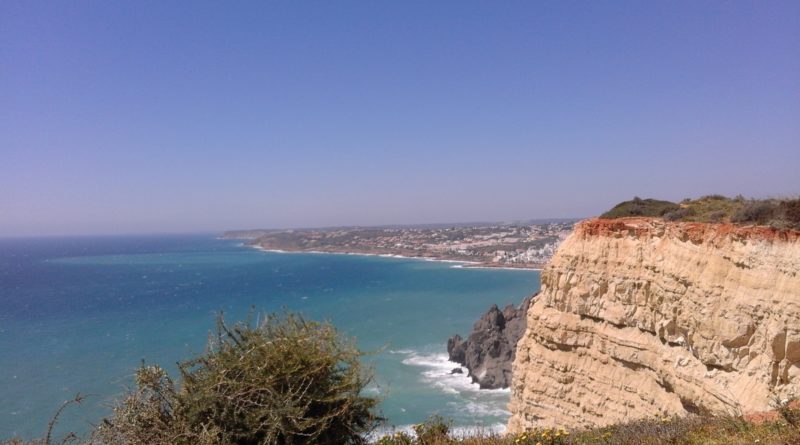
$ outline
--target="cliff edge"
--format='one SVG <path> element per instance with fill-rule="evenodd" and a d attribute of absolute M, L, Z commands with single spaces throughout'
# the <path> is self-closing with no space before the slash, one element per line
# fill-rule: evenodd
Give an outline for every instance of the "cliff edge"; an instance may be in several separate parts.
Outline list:
<path fill-rule="evenodd" d="M 591 219 L 578 224 L 542 273 L 542 290 L 529 309 L 526 332 L 518 343 L 513 368 L 510 432 L 518 432 L 532 426 L 590 427 L 659 415 L 681 415 L 693 412 L 744 413 L 768 410 L 773 399 L 800 395 L 800 232 L 764 227 L 666 221 L 654 218 Z"/>

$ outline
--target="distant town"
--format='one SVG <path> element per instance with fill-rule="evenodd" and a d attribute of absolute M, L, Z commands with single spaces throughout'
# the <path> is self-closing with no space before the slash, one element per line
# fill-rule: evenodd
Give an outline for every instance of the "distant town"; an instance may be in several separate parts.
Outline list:
<path fill-rule="evenodd" d="M 247 240 L 248 245 L 267 250 L 294 252 L 318 252 L 387 255 L 445 260 L 463 261 L 467 263 L 466 267 L 499 267 L 540 268 L 549 261 L 559 245 L 571 231 L 574 221 L 553 221 L 549 222 L 510 224 L 483 224 L 456 226 L 412 227 L 360 227 L 290 230 L 250 230 L 225 232 L 222 238 Z"/>

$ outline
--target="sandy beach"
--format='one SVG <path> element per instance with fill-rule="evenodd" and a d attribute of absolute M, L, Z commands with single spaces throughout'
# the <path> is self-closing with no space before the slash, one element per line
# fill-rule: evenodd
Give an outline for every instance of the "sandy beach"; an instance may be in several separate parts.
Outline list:
<path fill-rule="evenodd" d="M 407 259 L 448 263 L 454 263 L 453 268 L 486 269 L 522 270 L 533 271 L 541 271 L 543 265 L 520 265 L 482 262 L 453 259 L 432 257 L 428 256 L 411 256 L 385 252 L 370 253 L 366 252 L 339 251 L 301 250 L 270 249 L 256 244 L 244 244 L 242 245 L 266 252 L 289 254 L 295 253 L 351 255 L 381 257 L 386 258 Z"/>

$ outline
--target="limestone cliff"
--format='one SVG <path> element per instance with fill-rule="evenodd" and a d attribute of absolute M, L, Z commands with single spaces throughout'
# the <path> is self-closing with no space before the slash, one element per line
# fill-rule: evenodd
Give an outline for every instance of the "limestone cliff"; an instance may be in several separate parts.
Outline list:
<path fill-rule="evenodd" d="M 518 344 L 513 368 L 510 431 L 519 431 L 534 425 L 594 426 L 656 415 L 681 415 L 688 412 L 739 413 L 767 410 L 775 397 L 800 396 L 800 232 L 717 224 L 674 222 L 646 218 L 592 219 L 578 224 L 543 272 L 541 292 L 528 312 L 527 330 Z"/>

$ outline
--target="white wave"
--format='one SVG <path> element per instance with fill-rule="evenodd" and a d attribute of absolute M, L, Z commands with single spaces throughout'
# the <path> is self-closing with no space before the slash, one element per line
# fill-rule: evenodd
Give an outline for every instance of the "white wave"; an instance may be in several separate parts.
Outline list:
<path fill-rule="evenodd" d="M 473 383 L 471 379 L 468 375 L 468 370 L 457 363 L 449 360 L 448 354 L 443 353 L 421 354 L 414 351 L 409 351 L 405 354 L 409 356 L 401 361 L 405 365 L 429 368 L 421 373 L 424 380 L 433 386 L 447 393 L 454 394 L 468 393 L 497 394 L 501 394 L 510 393 L 510 389 L 480 389 L 479 384 Z M 461 369 L 462 373 L 453 373 L 453 369 Z"/>
<path fill-rule="evenodd" d="M 459 426 L 451 428 L 451 435 L 455 437 L 462 437 L 473 436 L 480 433 L 489 434 L 505 434 L 507 427 L 505 423 L 497 423 L 489 426 L 481 426 L 477 425 L 473 426 Z"/>
<path fill-rule="evenodd" d="M 451 370 L 457 367 L 461 366 L 455 362 L 451 362 L 446 354 L 434 354 L 420 355 L 413 351 L 411 351 L 408 358 L 401 360 L 403 364 L 415 366 L 421 366 L 434 368 Z"/>
<path fill-rule="evenodd" d="M 490 425 L 477 425 L 455 426 L 450 428 L 450 435 L 455 438 L 464 438 L 481 434 L 492 435 L 490 434 L 502 435 L 506 433 L 508 427 L 503 423 L 497 423 Z M 368 439 L 373 443 L 382 437 L 387 435 L 399 433 L 405 433 L 413 437 L 416 436 L 413 429 L 415 425 L 410 424 L 393 427 L 387 427 L 379 428 L 369 435 Z"/>
<path fill-rule="evenodd" d="M 405 349 L 402 349 L 398 350 L 389 350 L 388 352 L 391 354 L 402 354 L 406 355 L 413 354 L 416 352 L 413 350 Z"/>
<path fill-rule="evenodd" d="M 401 259 L 416 260 L 458 264 L 463 265 L 478 265 L 483 263 L 473 261 L 441 259 L 437 258 L 408 256 L 397 254 L 382 254 L 374 253 L 352 252 L 341 252 L 327 251 L 307 250 L 289 251 L 277 249 L 268 249 L 258 245 L 252 245 L 251 247 L 257 250 L 266 252 L 279 253 L 317 254 L 334 255 L 347 255 L 373 257 L 377 257 Z"/>
<path fill-rule="evenodd" d="M 496 417 L 507 417 L 511 415 L 510 411 L 507 410 L 496 404 L 482 403 L 471 400 L 467 400 L 465 404 L 452 402 L 451 401 L 450 405 L 460 410 L 464 410 L 474 416 L 481 417 L 493 416 Z"/>
<path fill-rule="evenodd" d="M 252 245 L 251 247 L 256 250 L 273 253 L 291 253 L 284 250 L 276 249 L 271 249 L 265 248 L 259 245 Z"/>

